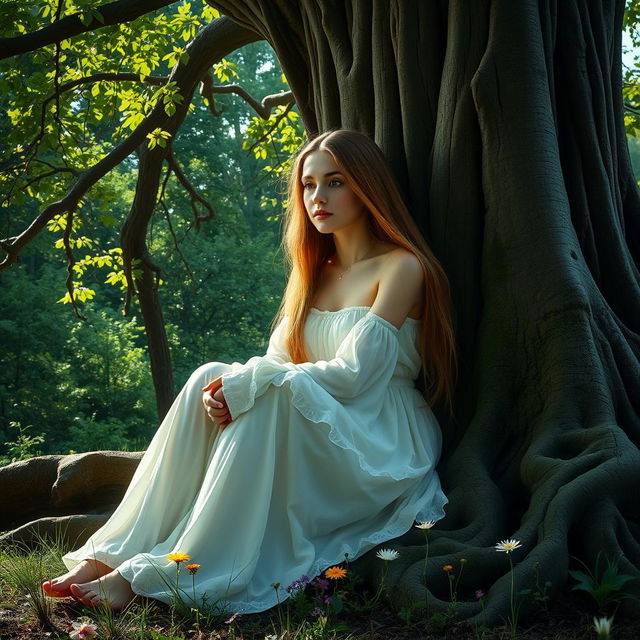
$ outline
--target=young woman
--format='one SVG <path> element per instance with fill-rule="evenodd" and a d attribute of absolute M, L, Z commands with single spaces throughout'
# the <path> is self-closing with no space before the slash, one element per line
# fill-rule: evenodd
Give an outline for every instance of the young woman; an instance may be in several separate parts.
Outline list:
<path fill-rule="evenodd" d="M 291 171 L 284 244 L 291 264 L 291 273 L 266 354 L 242 364 L 208 363 L 198 368 L 184 385 L 143 456 L 124 498 L 109 520 L 81 548 L 63 556 L 69 572 L 42 585 L 50 596 L 72 596 L 90 606 L 106 600 L 113 609 L 122 609 L 137 593 L 169 603 L 177 566 L 166 556 L 182 551 L 199 567 L 195 576 L 195 599 L 246 613 L 263 611 L 288 597 L 285 587 L 303 575 L 313 576 L 348 556 L 352 559 L 410 529 L 415 520 L 439 520 L 446 502 L 435 468 L 440 452 L 441 430 L 429 406 L 442 397 L 451 400 L 456 360 L 447 278 L 410 217 L 379 148 L 363 133 L 338 129 L 318 136 L 300 150 Z M 192 575 L 182 570 L 179 585 L 186 597 L 192 597 Z M 428 400 L 413 385 L 422 368 Z"/>

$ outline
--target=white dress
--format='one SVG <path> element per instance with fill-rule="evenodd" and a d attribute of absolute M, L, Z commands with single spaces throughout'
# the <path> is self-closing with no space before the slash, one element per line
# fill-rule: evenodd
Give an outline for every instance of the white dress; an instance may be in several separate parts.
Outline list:
<path fill-rule="evenodd" d="M 69 570 L 85 558 L 95 558 L 115 569 L 130 582 L 133 592 L 169 603 L 172 597 L 167 584 L 176 584 L 176 565 L 165 558 L 171 552 L 189 553 L 191 562 L 202 565 L 195 576 L 196 599 L 246 613 L 263 611 L 288 598 L 284 587 L 306 574 L 310 579 L 331 565 L 360 556 L 374 546 L 402 535 L 417 521 L 442 519 L 446 502 L 435 468 L 441 449 L 441 431 L 431 409 L 413 383 L 421 367 L 417 346 L 419 322 L 408 318 L 399 330 L 367 307 L 350 307 L 334 312 L 311 309 L 305 329 L 305 345 L 310 363 L 291 364 L 283 344 L 284 319 L 272 334 L 267 353 L 244 364 L 207 363 L 195 370 L 179 393 L 142 458 L 123 499 L 109 520 L 80 548 L 62 557 Z M 233 422 L 221 432 L 207 415 L 202 402 L 202 388 L 220 375 Z M 183 597 L 192 597 L 192 576 L 183 569 L 179 575 Z M 272 584 L 281 584 L 278 597 Z"/>

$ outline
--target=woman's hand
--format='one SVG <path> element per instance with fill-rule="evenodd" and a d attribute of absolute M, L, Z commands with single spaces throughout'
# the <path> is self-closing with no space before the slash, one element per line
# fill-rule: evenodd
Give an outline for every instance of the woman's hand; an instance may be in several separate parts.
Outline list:
<path fill-rule="evenodd" d="M 212 420 L 220 429 L 224 429 L 232 420 L 224 395 L 222 387 L 222 379 L 219 377 L 212 381 L 210 384 L 203 388 L 203 402 L 207 413 Z"/>

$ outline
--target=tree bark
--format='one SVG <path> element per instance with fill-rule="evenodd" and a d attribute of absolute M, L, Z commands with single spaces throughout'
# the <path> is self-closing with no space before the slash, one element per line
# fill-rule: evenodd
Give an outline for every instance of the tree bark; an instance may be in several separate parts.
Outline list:
<path fill-rule="evenodd" d="M 593 567 L 600 551 L 622 572 L 640 578 L 640 506 L 634 494 L 640 484 L 640 255 L 640 196 L 631 167 L 624 128 L 621 95 L 621 30 L 624 1 L 491 0 L 438 2 L 290 0 L 210 0 L 212 4 L 241 25 L 259 32 L 274 46 L 310 134 L 336 127 L 357 128 L 372 135 L 390 160 L 416 220 L 450 277 L 454 299 L 461 370 L 453 420 L 435 406 L 446 438 L 441 474 L 450 502 L 445 520 L 432 530 L 427 577 L 431 605 L 448 607 L 448 579 L 440 566 L 467 560 L 458 588 L 458 612 L 476 621 L 498 622 L 510 615 L 511 576 L 507 557 L 493 548 L 500 539 L 517 538 L 523 546 L 513 553 L 516 591 L 550 581 L 552 595 L 565 585 L 571 555 Z M 413 597 L 424 598 L 422 533 L 414 529 L 398 543 L 406 546 L 389 573 Z M 479 587 L 488 593 L 483 611 L 472 595 Z M 532 597 L 520 598 L 523 612 L 534 610 Z M 638 611 L 638 600 L 624 603 Z"/>

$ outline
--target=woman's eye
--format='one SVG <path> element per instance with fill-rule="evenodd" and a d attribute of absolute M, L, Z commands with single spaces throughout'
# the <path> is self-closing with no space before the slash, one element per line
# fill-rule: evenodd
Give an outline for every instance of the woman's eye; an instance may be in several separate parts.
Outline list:
<path fill-rule="evenodd" d="M 312 183 L 308 182 L 304 183 L 303 182 L 302 188 L 304 189 L 308 189 L 308 188 L 313 186 Z"/>
<path fill-rule="evenodd" d="M 335 183 L 336 184 L 339 186 L 343 184 L 341 180 L 335 178 L 331 180 L 329 184 L 331 185 Z"/>

